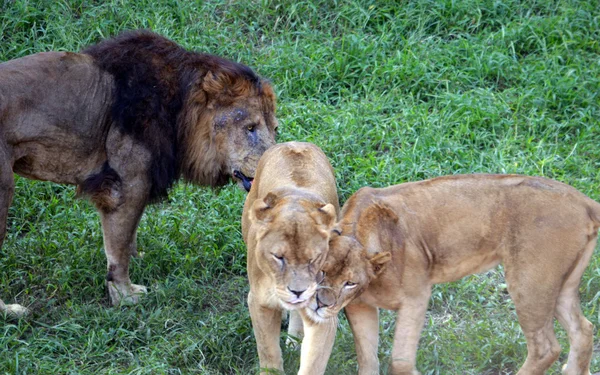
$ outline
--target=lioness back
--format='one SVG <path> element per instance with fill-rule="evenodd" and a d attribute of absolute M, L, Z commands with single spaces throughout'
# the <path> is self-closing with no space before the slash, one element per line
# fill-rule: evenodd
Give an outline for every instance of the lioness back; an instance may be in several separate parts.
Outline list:
<path fill-rule="evenodd" d="M 277 188 L 294 187 L 312 192 L 322 197 L 326 202 L 335 203 L 337 210 L 339 208 L 334 171 L 326 156 L 321 149 L 312 143 L 300 142 L 289 142 L 276 145 L 267 150 L 259 162 L 256 175 L 256 188 L 255 192 L 259 195 Z"/>

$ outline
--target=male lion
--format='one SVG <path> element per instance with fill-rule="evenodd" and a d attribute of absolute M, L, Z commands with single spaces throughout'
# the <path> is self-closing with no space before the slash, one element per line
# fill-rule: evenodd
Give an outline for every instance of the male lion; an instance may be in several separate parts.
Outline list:
<path fill-rule="evenodd" d="M 39 53 L 0 64 L 0 241 L 4 239 L 7 215 L 14 189 L 13 172 L 29 178 L 77 185 L 79 194 L 89 196 L 100 212 L 108 267 L 107 280 L 110 300 L 114 306 L 123 300 L 136 302 L 140 293 L 146 293 L 145 287 L 131 283 L 128 272 L 130 256 L 136 255 L 136 229 L 145 206 L 166 196 L 169 188 L 179 178 L 202 185 L 216 186 L 225 184 L 232 174 L 248 190 L 260 156 L 275 143 L 275 96 L 270 84 L 262 80 L 248 67 L 215 56 L 187 51 L 168 39 L 148 31 L 127 32 L 85 49 L 82 53 L 54 52 Z M 5 305 L 0 300 L 0 311 L 21 315 L 27 310 L 18 305 Z"/>
<path fill-rule="evenodd" d="M 379 374 L 378 352 L 378 307 L 398 311 L 390 373 L 418 375 L 415 364 L 418 341 L 433 284 L 453 281 L 470 274 L 485 271 L 503 262 L 508 290 L 515 303 L 517 315 L 527 341 L 528 355 L 518 374 L 525 375 L 543 374 L 559 356 L 560 348 L 553 331 L 553 317 L 557 318 L 568 334 L 571 349 L 563 374 L 588 375 L 592 353 L 593 325 L 581 314 L 578 285 L 595 247 L 600 220 L 600 205 L 568 185 L 542 178 L 513 175 L 466 175 L 444 177 L 380 189 L 364 188 L 355 193 L 343 207 L 340 222 L 335 226 L 340 235 L 332 237 L 327 260 L 322 268 L 326 276 L 308 311 L 313 320 L 321 321 L 334 316 L 344 307 L 354 335 L 360 374 Z"/>
<path fill-rule="evenodd" d="M 248 303 L 259 354 L 261 370 L 272 369 L 283 370 L 282 354 L 279 344 L 280 327 L 283 310 L 294 310 L 290 320 L 290 335 L 300 335 L 303 330 L 295 311 L 304 308 L 315 292 L 321 275 L 320 270 L 326 255 L 331 230 L 339 212 L 339 206 L 334 172 L 327 158 L 317 146 L 309 143 L 289 142 L 271 147 L 260 159 L 254 182 L 245 202 L 242 220 L 242 234 L 248 249 L 247 265 L 250 288 Z M 332 320 L 324 327 L 316 327 L 315 323 L 302 316 L 307 335 L 302 343 L 300 373 L 306 375 L 321 372 L 320 363 L 313 368 L 305 363 L 316 363 L 313 358 L 324 354 L 312 350 L 321 341 L 333 343 L 336 322 Z"/>

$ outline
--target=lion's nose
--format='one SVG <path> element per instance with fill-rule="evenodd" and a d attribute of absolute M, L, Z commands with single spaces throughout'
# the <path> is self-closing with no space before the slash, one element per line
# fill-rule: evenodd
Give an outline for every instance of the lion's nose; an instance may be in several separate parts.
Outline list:
<path fill-rule="evenodd" d="M 316 299 L 318 308 L 327 307 L 331 305 L 331 303 L 328 303 L 327 299 L 321 299 L 317 293 Z"/>
<path fill-rule="evenodd" d="M 302 294 L 303 293 L 304 293 L 306 289 L 304 290 L 299 291 L 297 290 L 293 290 L 288 287 L 288 289 L 291 293 L 295 294 L 298 299 Z"/>

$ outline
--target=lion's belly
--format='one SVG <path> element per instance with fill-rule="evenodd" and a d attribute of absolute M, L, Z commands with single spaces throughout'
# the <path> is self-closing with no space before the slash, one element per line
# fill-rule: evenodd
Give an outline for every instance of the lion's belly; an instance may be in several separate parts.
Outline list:
<path fill-rule="evenodd" d="M 450 282 L 458 280 L 466 276 L 486 271 L 496 266 L 501 262 L 501 258 L 499 254 L 495 252 L 489 252 L 481 254 L 471 254 L 460 261 L 443 265 L 439 264 L 435 264 L 430 274 L 431 283 L 436 284 Z"/>
<path fill-rule="evenodd" d="M 48 146 L 40 142 L 26 142 L 16 146 L 13 150 L 14 158 L 14 162 L 13 171 L 19 175 L 28 178 L 66 184 L 79 184 L 85 180 L 89 175 L 100 169 L 106 158 L 103 148 L 99 149 L 82 148 L 80 144 L 68 145 L 57 144 Z"/>

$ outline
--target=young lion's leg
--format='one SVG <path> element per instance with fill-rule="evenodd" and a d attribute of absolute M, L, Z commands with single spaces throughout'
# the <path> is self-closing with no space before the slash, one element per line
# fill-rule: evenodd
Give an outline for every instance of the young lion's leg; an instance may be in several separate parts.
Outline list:
<path fill-rule="evenodd" d="M 353 333 L 358 362 L 359 368 L 359 375 L 379 375 L 379 370 L 378 347 L 379 330 L 378 309 L 370 305 L 359 303 L 351 303 L 345 307 L 345 313 Z"/>
<path fill-rule="evenodd" d="M 323 322 L 317 323 L 313 322 L 304 312 L 304 310 L 299 310 L 304 324 L 305 336 L 302 343 L 301 350 L 301 361 L 298 375 L 320 375 L 324 374 L 333 346 L 335 339 L 338 321 L 337 317 L 329 319 Z"/>
<path fill-rule="evenodd" d="M 12 167 L 10 163 L 11 158 L 4 145 L 0 146 L 0 248 L 5 240 L 8 211 L 14 194 L 14 177 Z M 18 318 L 28 313 L 28 309 L 18 304 L 12 304 L 6 305 L 0 298 L 0 314 L 6 314 Z"/>
<path fill-rule="evenodd" d="M 416 370 L 416 355 L 420 336 L 423 326 L 426 312 L 431 292 L 431 287 L 424 280 L 420 287 L 410 290 L 406 290 L 406 294 L 403 298 L 401 307 L 398 311 L 396 320 L 396 324 L 390 369 L 390 373 L 394 375 L 417 375 L 421 374 Z M 413 289 L 408 287 L 404 289 Z"/>
<path fill-rule="evenodd" d="M 578 290 L 581 277 L 587 266 L 596 244 L 596 237 L 588 243 L 575 267 L 564 283 L 559 295 L 555 311 L 555 315 L 562 326 L 566 330 L 568 334 L 570 345 L 570 350 L 567 363 L 563 369 L 563 374 L 568 375 L 586 375 L 590 374 L 590 364 L 593 352 L 593 326 L 583 315 L 581 311 L 579 294 Z"/>
<path fill-rule="evenodd" d="M 282 354 L 279 342 L 281 326 L 282 312 L 280 309 L 273 309 L 262 306 L 251 291 L 248 295 L 248 303 L 250 315 L 258 351 L 261 373 L 269 374 L 269 369 L 283 371 L 283 363 Z"/>

